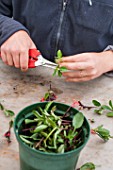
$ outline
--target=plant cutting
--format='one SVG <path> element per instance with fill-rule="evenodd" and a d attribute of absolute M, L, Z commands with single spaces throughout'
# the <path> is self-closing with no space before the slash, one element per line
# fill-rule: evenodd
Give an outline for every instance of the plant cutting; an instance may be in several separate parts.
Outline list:
<path fill-rule="evenodd" d="M 104 126 L 102 125 L 99 126 L 91 130 L 92 134 L 96 134 L 102 139 L 106 142 L 107 141 L 111 138 L 113 138 L 113 136 L 110 135 L 110 131 L 107 129 L 102 127 Z"/>
<path fill-rule="evenodd" d="M 5 116 L 10 118 L 9 124 L 9 128 L 8 131 L 3 135 L 6 137 L 8 144 L 11 143 L 11 128 L 13 127 L 14 117 L 15 113 L 11 110 L 6 109 L 0 101 L 0 109 L 3 113 Z"/>
<path fill-rule="evenodd" d="M 93 111 L 96 113 L 100 115 L 101 115 L 105 112 L 107 117 L 113 117 L 113 104 L 111 100 L 110 99 L 108 105 L 102 105 L 99 101 L 95 100 L 92 100 L 92 102 L 94 105 L 95 107 L 96 105 L 96 109 Z"/>
<path fill-rule="evenodd" d="M 67 70 L 67 68 L 62 66 L 61 68 L 59 65 L 59 64 L 58 65 L 55 69 L 53 75 L 53 76 L 58 75 L 60 78 L 62 76 L 62 72 L 68 71 Z M 59 63 L 59 62 L 62 58 L 63 55 L 62 54 L 61 50 L 58 50 L 57 52 L 57 56 L 55 58 L 55 62 L 57 63 Z"/>
<path fill-rule="evenodd" d="M 86 163 L 76 170 L 95 170 L 96 169 L 96 165 L 95 164 L 91 162 L 88 162 Z"/>
<path fill-rule="evenodd" d="M 21 170 L 54 170 L 62 170 L 67 169 L 74 170 L 76 166 L 81 150 L 83 149 L 87 142 L 89 137 L 90 131 L 89 125 L 87 119 L 83 115 L 83 114 L 74 108 L 64 104 L 55 102 L 42 102 L 29 106 L 20 112 L 17 116 L 14 123 L 14 128 L 17 139 L 19 143 L 20 153 L 20 164 Z"/>
<path fill-rule="evenodd" d="M 40 100 L 41 102 L 48 101 L 52 101 L 57 99 L 57 97 L 55 93 L 52 89 L 51 87 L 51 83 L 50 81 L 50 86 L 49 90 L 45 93 L 43 98 Z"/>
<path fill-rule="evenodd" d="M 9 110 L 5 108 L 1 102 L 0 103 L 0 109 L 4 114 L 7 118 L 8 117 L 12 118 L 15 114 L 12 110 Z"/>

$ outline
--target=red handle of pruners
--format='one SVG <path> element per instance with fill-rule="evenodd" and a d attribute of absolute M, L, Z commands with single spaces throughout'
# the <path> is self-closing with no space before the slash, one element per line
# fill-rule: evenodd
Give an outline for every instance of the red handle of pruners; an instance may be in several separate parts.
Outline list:
<path fill-rule="evenodd" d="M 38 56 L 41 55 L 40 51 L 36 49 L 29 49 L 29 57 L 34 58 L 32 59 L 38 60 Z"/>
<path fill-rule="evenodd" d="M 29 57 L 28 68 L 35 68 L 35 63 L 38 59 L 38 56 L 41 55 L 40 51 L 36 49 L 29 49 Z M 0 53 L 0 58 L 1 56 L 1 51 Z"/>
<path fill-rule="evenodd" d="M 38 59 L 38 56 L 42 55 L 41 54 L 39 50 L 35 49 L 30 49 L 29 52 L 29 59 L 28 68 L 35 68 L 36 66 L 35 67 L 35 63 Z"/>
<path fill-rule="evenodd" d="M 38 61 L 32 58 L 30 58 L 28 64 L 28 68 L 35 68 L 36 67 L 35 64 L 36 61 Z"/>

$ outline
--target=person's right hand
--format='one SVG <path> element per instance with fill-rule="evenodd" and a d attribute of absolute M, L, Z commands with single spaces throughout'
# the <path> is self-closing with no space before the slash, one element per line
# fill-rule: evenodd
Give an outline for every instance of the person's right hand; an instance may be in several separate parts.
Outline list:
<path fill-rule="evenodd" d="M 29 53 L 29 49 L 33 49 L 36 48 L 35 44 L 33 42 L 27 33 L 28 32 L 26 32 L 22 30 L 19 31 L 15 33 L 8 39 L 3 43 L 0 49 L 1 53 L 1 57 L 4 63 L 5 63 L 10 66 L 16 66 L 14 67 L 19 68 L 23 71 L 26 71 L 28 68 Z"/>

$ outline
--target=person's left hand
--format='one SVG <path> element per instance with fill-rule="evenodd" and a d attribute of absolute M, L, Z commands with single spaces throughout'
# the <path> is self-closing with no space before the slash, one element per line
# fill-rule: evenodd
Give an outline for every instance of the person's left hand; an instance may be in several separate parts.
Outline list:
<path fill-rule="evenodd" d="M 91 80 L 98 77 L 104 73 L 109 71 L 113 70 L 113 52 L 111 51 L 106 51 L 104 52 L 97 53 L 93 52 L 87 53 L 83 53 L 71 56 L 65 57 L 63 57 L 59 63 L 60 67 L 64 66 L 65 67 L 68 69 L 70 70 L 66 72 L 64 72 L 62 74 L 66 79 L 66 81 L 73 82 L 78 82 Z"/>

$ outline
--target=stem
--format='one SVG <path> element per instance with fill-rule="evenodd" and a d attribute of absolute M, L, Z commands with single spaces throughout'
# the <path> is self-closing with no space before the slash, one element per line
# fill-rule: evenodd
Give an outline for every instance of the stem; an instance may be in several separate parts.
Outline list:
<path fill-rule="evenodd" d="M 41 147 L 40 146 L 44 139 L 44 137 L 35 145 L 35 148 Z"/>
<path fill-rule="evenodd" d="M 80 106 L 80 109 L 88 109 L 89 110 L 93 108 L 97 108 L 93 106 L 87 106 L 83 105 L 79 100 L 78 102 Z"/>

